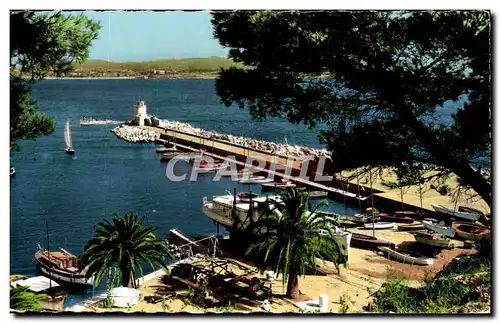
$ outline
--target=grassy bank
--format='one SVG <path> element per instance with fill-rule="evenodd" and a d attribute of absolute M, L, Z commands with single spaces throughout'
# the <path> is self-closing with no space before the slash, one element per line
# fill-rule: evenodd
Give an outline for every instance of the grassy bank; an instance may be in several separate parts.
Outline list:
<path fill-rule="evenodd" d="M 460 313 L 490 311 L 491 301 L 491 260 L 487 257 L 477 255 L 456 258 L 438 274 L 434 277 L 428 277 L 422 287 L 416 288 L 409 287 L 407 280 L 399 278 L 389 279 L 379 290 L 372 294 L 373 300 L 365 309 L 370 312 L 380 312 L 384 313 L 391 312 L 405 314 L 425 314 Z"/>

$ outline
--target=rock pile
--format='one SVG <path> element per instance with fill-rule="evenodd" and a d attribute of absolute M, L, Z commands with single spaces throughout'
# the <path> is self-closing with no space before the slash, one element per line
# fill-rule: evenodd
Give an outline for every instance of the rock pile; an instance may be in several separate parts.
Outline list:
<path fill-rule="evenodd" d="M 155 140 L 160 138 L 160 134 L 156 132 L 152 131 L 145 130 L 138 127 L 122 125 L 111 130 L 115 135 L 124 140 L 128 142 L 136 143 L 149 142 L 154 142 Z"/>

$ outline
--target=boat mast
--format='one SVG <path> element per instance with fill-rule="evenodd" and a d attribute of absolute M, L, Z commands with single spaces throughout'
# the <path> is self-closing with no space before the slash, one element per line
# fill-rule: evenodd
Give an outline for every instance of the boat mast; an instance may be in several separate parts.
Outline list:
<path fill-rule="evenodd" d="M 49 282 L 49 286 L 50 290 L 52 288 L 52 284 L 50 283 L 52 282 L 51 277 L 51 268 L 50 251 L 50 243 L 48 225 L 48 221 L 46 221 L 46 225 L 47 243 L 48 263 L 48 270 Z"/>

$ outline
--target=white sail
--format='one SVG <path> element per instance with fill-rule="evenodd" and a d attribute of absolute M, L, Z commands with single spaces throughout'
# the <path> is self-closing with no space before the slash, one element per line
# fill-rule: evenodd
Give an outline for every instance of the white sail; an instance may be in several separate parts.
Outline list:
<path fill-rule="evenodd" d="M 65 142 L 68 149 L 72 148 L 71 135 L 69 120 L 69 118 L 66 123 L 65 132 Z"/>

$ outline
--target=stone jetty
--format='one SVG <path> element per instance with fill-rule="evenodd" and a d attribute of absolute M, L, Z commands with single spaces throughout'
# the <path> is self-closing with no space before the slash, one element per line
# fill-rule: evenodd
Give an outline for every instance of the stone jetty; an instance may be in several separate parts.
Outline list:
<path fill-rule="evenodd" d="M 154 142 L 160 138 L 160 134 L 155 132 L 142 129 L 138 127 L 133 126 L 121 125 L 111 130 L 115 135 L 124 140 L 128 142 L 135 143 L 141 143 Z"/>

